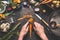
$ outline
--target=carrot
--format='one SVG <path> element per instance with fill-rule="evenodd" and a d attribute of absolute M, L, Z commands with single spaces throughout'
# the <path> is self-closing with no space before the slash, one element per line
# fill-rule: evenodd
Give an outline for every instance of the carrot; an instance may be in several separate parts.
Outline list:
<path fill-rule="evenodd" d="M 32 36 L 32 24 L 29 24 L 30 30 L 30 39 Z"/>
<path fill-rule="evenodd" d="M 51 2 L 53 0 L 44 0 L 39 4 L 45 4 Z"/>
<path fill-rule="evenodd" d="M 19 20 L 21 20 L 26 19 L 32 17 L 32 15 L 25 15 L 21 18 L 16 19 Z"/>
<path fill-rule="evenodd" d="M 0 18 L 1 18 L 5 19 L 5 15 L 4 14 L 0 14 Z"/>
<path fill-rule="evenodd" d="M 20 3 L 22 1 L 20 0 L 13 0 L 14 3 Z"/>
<path fill-rule="evenodd" d="M 33 18 L 30 18 L 29 22 L 30 22 L 29 26 L 30 30 L 30 39 L 32 36 L 32 26 Z"/>

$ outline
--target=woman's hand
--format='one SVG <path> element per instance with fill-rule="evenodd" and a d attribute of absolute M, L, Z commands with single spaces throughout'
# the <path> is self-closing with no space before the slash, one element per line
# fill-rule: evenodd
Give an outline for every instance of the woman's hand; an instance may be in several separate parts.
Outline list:
<path fill-rule="evenodd" d="M 48 40 L 48 39 L 45 33 L 44 32 L 44 27 L 40 24 L 36 22 L 34 22 L 35 27 L 34 28 L 35 31 L 39 37 L 43 40 Z"/>
<path fill-rule="evenodd" d="M 35 27 L 34 28 L 34 29 L 38 35 L 42 40 L 48 40 L 48 39 L 44 32 L 44 27 L 40 24 L 36 22 L 34 22 Z M 28 24 L 30 22 L 27 22 L 22 28 L 21 33 L 20 31 L 19 39 L 17 40 L 23 40 L 24 35 L 26 35 L 28 31 L 28 27 L 29 29 Z"/>
<path fill-rule="evenodd" d="M 29 26 L 28 28 L 28 23 L 30 22 L 27 22 L 22 28 L 20 32 L 19 39 L 17 40 L 23 40 L 23 37 L 27 34 Z"/>

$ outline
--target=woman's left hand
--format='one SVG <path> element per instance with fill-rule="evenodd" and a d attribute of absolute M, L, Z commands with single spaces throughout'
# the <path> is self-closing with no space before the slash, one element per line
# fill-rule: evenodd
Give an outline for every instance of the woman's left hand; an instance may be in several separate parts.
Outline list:
<path fill-rule="evenodd" d="M 23 37 L 27 34 L 29 26 L 28 28 L 28 23 L 30 22 L 27 22 L 22 28 L 20 32 L 19 39 L 17 40 L 23 40 Z"/>

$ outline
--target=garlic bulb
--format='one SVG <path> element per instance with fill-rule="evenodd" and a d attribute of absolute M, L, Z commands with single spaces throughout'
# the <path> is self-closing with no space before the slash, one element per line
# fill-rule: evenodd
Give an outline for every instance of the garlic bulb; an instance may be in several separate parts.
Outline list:
<path fill-rule="evenodd" d="M 29 1 L 32 3 L 36 3 L 36 1 L 32 0 Z"/>
<path fill-rule="evenodd" d="M 1 28 L 3 32 L 8 32 L 6 31 L 10 28 L 10 24 L 8 23 L 2 23 L 0 26 L 0 30 Z"/>

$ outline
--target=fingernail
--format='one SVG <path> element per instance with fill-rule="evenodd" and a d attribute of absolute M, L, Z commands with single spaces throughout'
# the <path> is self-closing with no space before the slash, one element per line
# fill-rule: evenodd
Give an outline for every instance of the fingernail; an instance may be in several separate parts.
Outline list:
<path fill-rule="evenodd" d="M 28 20 L 26 24 L 30 23 L 29 22 Z"/>
<path fill-rule="evenodd" d="M 36 24 L 36 22 L 33 23 Z"/>

